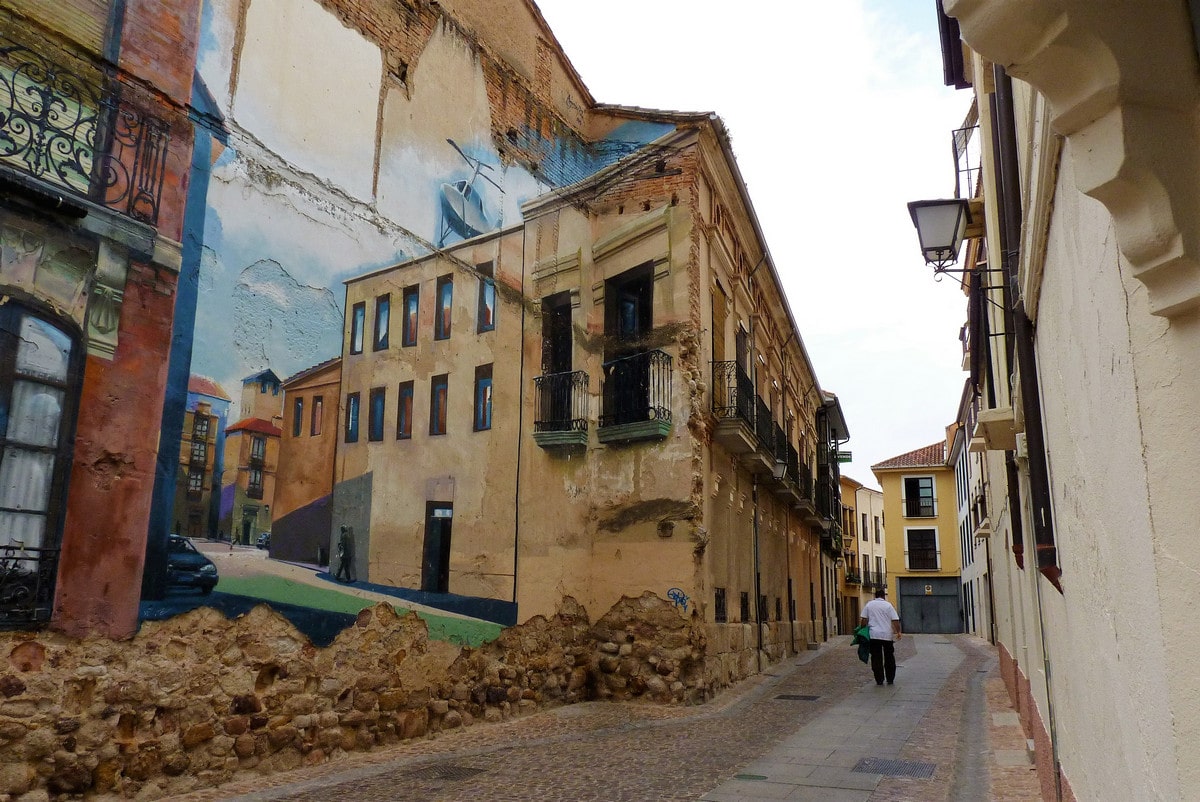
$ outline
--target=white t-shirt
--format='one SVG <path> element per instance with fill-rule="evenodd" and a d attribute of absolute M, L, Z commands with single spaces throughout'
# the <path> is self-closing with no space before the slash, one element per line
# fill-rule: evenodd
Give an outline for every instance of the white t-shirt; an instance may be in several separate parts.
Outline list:
<path fill-rule="evenodd" d="M 870 638 L 876 640 L 895 640 L 891 622 L 899 620 L 899 615 L 893 606 L 883 598 L 874 598 L 863 607 L 861 616 L 867 619 L 870 627 Z"/>

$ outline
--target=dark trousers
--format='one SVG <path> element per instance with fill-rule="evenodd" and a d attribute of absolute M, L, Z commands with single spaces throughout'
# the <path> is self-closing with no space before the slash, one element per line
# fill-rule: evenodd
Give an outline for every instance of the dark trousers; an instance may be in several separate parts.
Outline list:
<path fill-rule="evenodd" d="M 871 639 L 869 645 L 872 671 L 877 684 L 881 684 L 885 679 L 890 684 L 895 680 L 896 666 L 894 651 L 894 642 L 890 640 L 883 640 Z"/>

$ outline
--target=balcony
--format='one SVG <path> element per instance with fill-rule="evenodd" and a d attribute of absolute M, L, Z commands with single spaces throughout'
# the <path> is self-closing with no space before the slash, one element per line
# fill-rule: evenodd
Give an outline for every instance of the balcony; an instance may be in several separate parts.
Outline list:
<path fill-rule="evenodd" d="M 565 448 L 586 446 L 588 438 L 588 417 L 587 413 L 589 377 L 583 370 L 542 375 L 535 378 L 534 440 L 542 448 Z"/>
<path fill-rule="evenodd" d="M 39 194 L 47 194 L 45 184 L 150 225 L 156 225 L 163 185 L 170 132 L 166 121 L 142 112 L 136 104 L 147 102 L 131 86 L 119 83 L 107 69 L 103 71 L 90 61 L 58 51 L 53 59 L 0 34 L 0 175 Z"/>
<path fill-rule="evenodd" d="M 973 536 L 977 539 L 989 537 L 992 529 L 987 507 L 986 492 L 982 489 L 973 498 L 970 505 L 970 518 Z"/>
<path fill-rule="evenodd" d="M 854 585 L 863 585 L 863 577 L 855 572 L 847 572 L 845 575 L 845 580 L 847 584 Z"/>
<path fill-rule="evenodd" d="M 252 453 L 249 457 L 248 462 L 248 468 L 260 470 L 265 469 L 265 459 L 263 454 L 256 454 Z"/>
<path fill-rule="evenodd" d="M 910 571 L 936 571 L 940 570 L 940 551 L 921 549 L 923 550 L 913 550 L 905 552 L 907 566 Z"/>
<path fill-rule="evenodd" d="M 904 515 L 907 518 L 932 518 L 936 517 L 936 504 L 932 498 L 924 497 L 916 497 L 903 499 Z"/>
<path fill-rule="evenodd" d="M 644 440 L 660 440 L 666 437 L 671 427 L 671 402 L 672 358 L 660 349 L 623 357 L 602 364 L 604 380 L 603 397 L 603 410 L 599 420 L 598 438 L 601 443 L 614 443 Z"/>
<path fill-rule="evenodd" d="M 871 569 L 864 569 L 862 573 L 862 584 L 866 587 L 872 589 L 886 588 L 887 583 L 886 572 L 879 571 L 875 571 Z"/>
<path fill-rule="evenodd" d="M 754 409 L 753 400 L 755 396 L 752 382 L 738 364 L 732 361 L 712 362 L 712 406 L 717 422 L 714 434 L 715 440 L 730 453 L 737 455 L 753 453 L 757 446 L 754 431 Z"/>
<path fill-rule="evenodd" d="M 264 496 L 264 489 L 262 484 L 251 484 L 247 486 L 246 496 L 251 499 L 262 500 Z"/>

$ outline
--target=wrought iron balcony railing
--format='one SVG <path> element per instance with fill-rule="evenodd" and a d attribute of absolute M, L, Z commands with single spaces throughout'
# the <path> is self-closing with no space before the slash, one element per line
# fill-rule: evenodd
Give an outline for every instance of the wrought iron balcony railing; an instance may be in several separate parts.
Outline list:
<path fill-rule="evenodd" d="M 934 499 L 925 497 L 904 498 L 904 516 L 910 518 L 925 518 L 936 517 L 936 504 Z"/>
<path fill-rule="evenodd" d="M 635 354 L 610 361 L 602 365 L 604 379 L 603 398 L 603 410 L 599 420 L 600 428 L 640 423 L 650 421 L 669 424 L 671 420 L 672 357 L 660 349 Z"/>
<path fill-rule="evenodd" d="M 534 379 L 535 391 L 534 432 L 586 432 L 588 427 L 587 412 L 589 377 L 585 370 L 542 375 Z"/>
<path fill-rule="evenodd" d="M 48 622 L 51 616 L 60 550 L 56 548 L 33 548 L 11 543 L 0 547 L 0 629 L 14 628 Z"/>
<path fill-rule="evenodd" d="M 754 423 L 754 391 L 753 384 L 749 377 L 735 361 L 712 362 L 713 380 L 712 384 L 713 402 L 713 412 L 719 418 L 739 418 L 753 429 Z"/>
<path fill-rule="evenodd" d="M 762 398 L 755 396 L 755 434 L 757 438 L 759 449 L 769 454 L 774 454 L 774 426 L 769 408 Z"/>
<path fill-rule="evenodd" d="M 59 51 L 53 59 L 0 34 L 0 164 L 117 211 L 143 223 L 156 224 L 163 184 L 170 131 L 167 122 L 138 108 L 139 92 L 115 79 L 111 70 Z"/>

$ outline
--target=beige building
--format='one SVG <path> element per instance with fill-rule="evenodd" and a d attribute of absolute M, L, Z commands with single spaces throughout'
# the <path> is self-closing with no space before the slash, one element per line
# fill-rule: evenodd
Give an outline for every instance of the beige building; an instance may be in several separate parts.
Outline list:
<path fill-rule="evenodd" d="M 270 532 L 272 520 L 271 506 L 276 486 L 276 473 L 279 463 L 283 401 L 281 382 L 272 370 L 268 369 L 244 378 L 238 409 L 243 417 L 225 428 L 220 526 L 222 533 L 228 533 L 232 542 L 253 545 L 261 532 Z"/>
<path fill-rule="evenodd" d="M 282 382 L 284 401 L 279 460 L 271 510 L 272 521 L 270 555 L 276 559 L 328 565 L 330 555 L 328 547 L 332 530 L 332 497 L 334 462 L 338 439 L 337 414 L 340 393 L 341 359 L 334 358 L 302 371 Z"/>
<path fill-rule="evenodd" d="M 711 115 L 662 115 L 609 109 L 623 118 L 668 119 L 676 126 L 645 154 L 633 154 L 589 180 L 524 205 L 525 225 L 468 240 L 457 247 L 348 281 L 339 450 L 336 462 L 335 517 L 354 526 L 360 570 L 372 582 L 511 602 L 514 617 L 548 614 L 569 594 L 599 615 L 622 597 L 652 591 L 710 624 L 710 670 L 725 680 L 751 672 L 760 664 L 823 640 L 836 631 L 836 560 L 842 548 L 836 450 L 849 436 L 836 397 L 821 390 L 764 244 L 720 121 Z"/>
<path fill-rule="evenodd" d="M 841 500 L 843 512 L 843 551 L 844 557 L 843 628 L 857 626 L 861 609 L 874 595 L 875 589 L 887 586 L 887 568 L 886 541 L 883 524 L 884 516 L 883 493 L 846 476 L 841 476 Z"/>
<path fill-rule="evenodd" d="M 889 599 L 899 611 L 905 633 L 956 633 L 962 631 L 960 584 L 961 555 L 957 521 L 957 503 L 955 473 L 949 458 L 947 441 L 941 441 L 874 464 L 871 469 L 882 488 L 884 514 L 892 535 L 886 543 Z"/>

